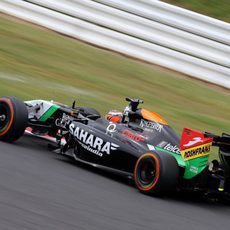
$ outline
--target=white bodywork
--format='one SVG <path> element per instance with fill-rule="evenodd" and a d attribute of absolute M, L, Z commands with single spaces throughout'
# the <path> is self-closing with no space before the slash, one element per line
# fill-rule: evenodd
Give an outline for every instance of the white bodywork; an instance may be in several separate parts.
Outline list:
<path fill-rule="evenodd" d="M 25 104 L 29 107 L 33 107 L 37 105 L 41 106 L 40 107 L 40 109 L 36 111 L 36 109 L 34 112 L 34 110 L 30 112 L 28 118 L 30 119 L 37 118 L 35 119 L 40 119 L 41 116 L 45 113 L 54 105 L 53 101 L 37 100 L 33 100 L 29 101 L 25 101 Z"/>

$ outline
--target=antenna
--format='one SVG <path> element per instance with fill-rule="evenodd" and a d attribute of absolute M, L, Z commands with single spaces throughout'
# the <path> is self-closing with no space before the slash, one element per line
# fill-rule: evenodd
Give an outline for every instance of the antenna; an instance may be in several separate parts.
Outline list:
<path fill-rule="evenodd" d="M 75 102 L 75 99 L 72 105 L 72 109 L 75 109 L 76 100 Z"/>

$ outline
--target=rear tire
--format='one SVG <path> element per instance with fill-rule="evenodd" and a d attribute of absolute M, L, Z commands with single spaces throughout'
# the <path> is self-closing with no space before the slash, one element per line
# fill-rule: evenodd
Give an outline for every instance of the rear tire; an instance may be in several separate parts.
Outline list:
<path fill-rule="evenodd" d="M 135 166 L 134 175 L 134 179 L 136 186 L 141 192 L 146 194 L 161 195 L 165 194 L 166 192 L 170 192 L 175 191 L 177 183 L 179 176 L 179 167 L 175 158 L 172 156 L 164 152 L 159 153 L 146 153 L 141 156 L 137 161 Z"/>
<path fill-rule="evenodd" d="M 2 97 L 4 98 L 0 98 L 0 140 L 6 141 L 7 142 L 11 142 L 15 141 L 20 138 L 23 134 L 27 126 L 28 118 L 28 111 L 24 103 L 24 102 L 21 101 L 14 97 Z"/>

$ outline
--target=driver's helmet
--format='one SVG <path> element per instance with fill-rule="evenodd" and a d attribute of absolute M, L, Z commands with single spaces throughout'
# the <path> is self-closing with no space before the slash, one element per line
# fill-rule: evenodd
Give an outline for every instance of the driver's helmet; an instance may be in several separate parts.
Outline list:
<path fill-rule="evenodd" d="M 116 110 L 112 110 L 108 112 L 105 117 L 108 121 L 115 123 L 120 123 L 122 119 L 123 114 L 122 113 L 122 112 Z"/>

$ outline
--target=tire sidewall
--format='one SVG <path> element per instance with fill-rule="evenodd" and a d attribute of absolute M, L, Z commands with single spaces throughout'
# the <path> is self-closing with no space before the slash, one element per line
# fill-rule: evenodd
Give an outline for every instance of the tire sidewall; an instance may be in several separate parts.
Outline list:
<path fill-rule="evenodd" d="M 167 153 L 163 152 L 157 153 L 159 152 L 149 152 L 151 153 L 146 153 L 140 156 L 136 163 L 134 171 L 134 181 L 136 185 L 136 186 L 139 190 L 140 191 L 146 194 L 162 195 L 169 192 L 175 191 L 179 176 L 179 167 L 175 158 Z M 146 156 L 151 157 L 155 161 L 156 165 L 156 177 L 153 184 L 150 186 L 146 188 L 142 186 L 139 180 L 138 175 L 138 167 L 141 161 L 145 159 Z"/>
<path fill-rule="evenodd" d="M 15 141 L 20 138 L 23 134 L 28 123 L 28 111 L 23 101 L 20 100 L 14 97 L 2 97 L 4 98 L 0 98 L 0 103 L 2 102 L 6 104 L 6 106 L 8 106 L 10 113 L 10 117 L 9 119 L 10 121 L 6 128 L 3 130 L 0 136 L 0 140 L 11 142 Z"/>
<path fill-rule="evenodd" d="M 145 153 L 138 159 L 136 165 L 135 164 L 134 175 L 134 180 L 137 187 L 140 191 L 145 192 L 151 191 L 154 187 L 156 190 L 158 185 L 157 184 L 159 180 L 160 176 L 160 164 L 159 160 L 154 154 L 150 153 Z M 140 165 L 143 164 L 143 160 L 144 162 L 147 158 L 149 160 L 150 157 L 151 159 L 151 160 L 155 162 L 155 177 L 153 181 L 149 186 L 145 186 L 141 184 L 139 177 L 140 171 Z"/>
<path fill-rule="evenodd" d="M 0 138 L 7 134 L 11 129 L 14 123 L 14 107 L 10 99 L 8 98 L 0 98 L 0 103 L 6 104 L 5 105 L 5 106 L 9 112 L 9 114 L 10 118 L 8 118 L 9 120 L 5 127 L 2 129 L 4 130 L 0 130 L 1 131 L 0 134 Z"/>

